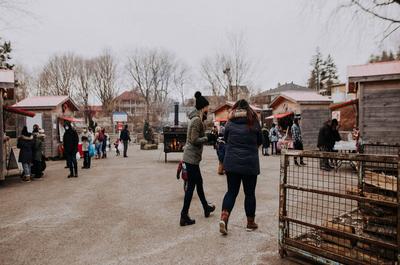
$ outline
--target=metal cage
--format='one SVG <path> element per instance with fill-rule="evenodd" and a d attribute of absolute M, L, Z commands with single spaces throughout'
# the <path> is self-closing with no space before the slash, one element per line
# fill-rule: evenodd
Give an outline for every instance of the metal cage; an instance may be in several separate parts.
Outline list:
<path fill-rule="evenodd" d="M 294 254 L 325 264 L 400 264 L 400 256 L 399 252 L 400 244 L 400 205 L 399 156 L 338 153 L 332 153 L 313 151 L 292 151 L 281 155 L 279 222 L 279 241 L 280 255 L 283 257 Z M 356 171 L 349 167 L 330 170 L 321 165 L 335 165 L 339 160 L 356 166 Z M 294 159 L 302 159 L 306 165 L 300 167 L 294 164 Z"/>

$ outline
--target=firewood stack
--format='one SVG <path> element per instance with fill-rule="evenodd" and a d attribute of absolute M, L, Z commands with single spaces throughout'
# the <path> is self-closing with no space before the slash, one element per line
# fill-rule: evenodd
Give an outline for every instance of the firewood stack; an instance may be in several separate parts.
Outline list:
<path fill-rule="evenodd" d="M 361 191 L 359 188 L 351 187 L 346 190 L 347 194 L 362 196 L 366 198 L 388 203 L 388 204 L 365 202 L 359 203 L 358 214 L 362 220 L 361 225 L 360 235 L 377 241 L 396 244 L 397 236 L 397 217 L 398 213 L 397 184 L 397 178 L 393 176 L 382 173 L 378 173 L 371 171 L 366 171 L 364 177 Z M 356 248 L 366 254 L 371 253 L 375 257 L 381 258 L 381 261 L 372 262 L 375 259 L 371 259 L 372 264 L 384 264 L 382 260 L 393 261 L 397 260 L 395 251 L 383 248 L 380 246 L 359 241 L 357 242 L 352 242 Z"/>

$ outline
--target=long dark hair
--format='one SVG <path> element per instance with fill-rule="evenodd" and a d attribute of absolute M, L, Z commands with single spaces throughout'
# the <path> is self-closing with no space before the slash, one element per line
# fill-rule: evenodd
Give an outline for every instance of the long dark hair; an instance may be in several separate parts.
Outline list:
<path fill-rule="evenodd" d="M 233 104 L 232 111 L 233 112 L 238 109 L 243 110 L 245 110 L 247 114 L 247 123 L 249 128 L 252 128 L 256 122 L 257 123 L 259 124 L 259 120 L 257 115 L 255 111 L 254 111 L 246 100 L 242 99 Z"/>

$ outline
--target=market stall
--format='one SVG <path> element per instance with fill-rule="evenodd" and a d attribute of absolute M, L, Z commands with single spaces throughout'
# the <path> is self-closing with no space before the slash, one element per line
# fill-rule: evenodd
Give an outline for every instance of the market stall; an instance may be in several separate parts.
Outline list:
<path fill-rule="evenodd" d="M 300 126 L 301 126 L 304 148 L 311 149 L 315 149 L 316 147 L 319 129 L 325 121 L 330 118 L 329 106 L 332 102 L 330 98 L 320 95 L 315 92 L 295 91 L 283 92 L 273 100 L 270 106 L 273 110 L 273 115 L 272 115 L 266 119 L 273 119 L 282 129 L 282 134 L 290 136 L 289 130 L 295 116 L 301 118 Z"/>
<path fill-rule="evenodd" d="M 79 119 L 74 118 L 74 114 L 78 109 L 78 107 L 69 96 L 39 96 L 37 97 L 33 97 L 27 98 L 19 102 L 12 106 L 15 109 L 23 110 L 32 112 L 36 115 L 33 117 L 28 117 L 18 116 L 17 121 L 17 135 L 19 135 L 24 125 L 27 126 L 28 130 L 32 130 L 33 125 L 35 124 L 44 129 L 46 134 L 45 143 L 45 156 L 51 158 L 55 158 L 60 156 L 60 148 L 64 132 L 64 122 L 79 122 Z"/>

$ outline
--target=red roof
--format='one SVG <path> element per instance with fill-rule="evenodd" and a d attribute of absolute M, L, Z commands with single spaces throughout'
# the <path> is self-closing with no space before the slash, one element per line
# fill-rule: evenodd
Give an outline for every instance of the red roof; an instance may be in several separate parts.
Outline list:
<path fill-rule="evenodd" d="M 143 99 L 140 93 L 134 90 L 130 90 L 132 91 L 125 91 L 115 98 L 116 101 L 120 101 L 135 100 L 141 100 Z"/>
<path fill-rule="evenodd" d="M 273 118 L 279 119 L 289 116 L 295 113 L 291 112 L 286 112 L 284 113 L 276 114 L 269 116 L 266 118 L 264 119 L 275 119 Z"/>
<path fill-rule="evenodd" d="M 235 103 L 236 102 L 228 101 L 226 103 L 218 107 L 214 110 L 214 113 L 219 111 L 224 108 L 232 108 Z M 262 110 L 262 109 L 257 107 L 253 105 L 250 105 L 251 108 L 256 112 L 261 112 Z"/>
<path fill-rule="evenodd" d="M 25 116 L 34 117 L 36 114 L 33 112 L 27 111 L 23 109 L 19 109 L 14 107 L 8 106 L 3 106 L 3 108 L 5 111 L 21 115 Z"/>
<path fill-rule="evenodd" d="M 346 102 L 334 104 L 330 106 L 330 109 L 333 111 L 350 105 L 357 105 L 358 103 L 358 99 L 353 99 L 355 100 L 351 100 Z"/>

